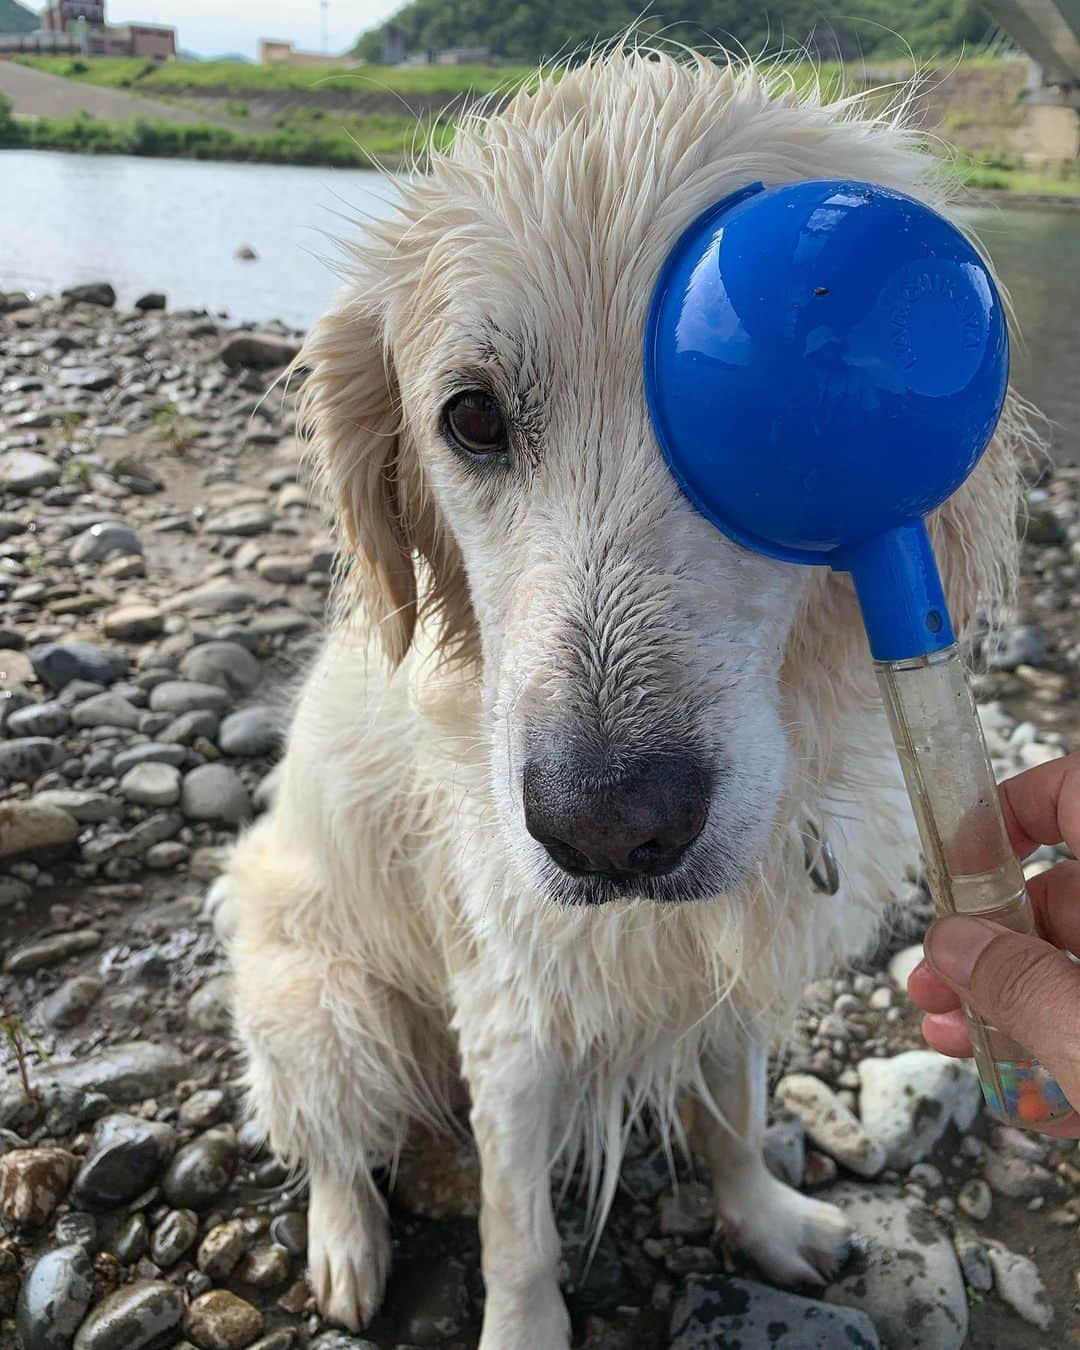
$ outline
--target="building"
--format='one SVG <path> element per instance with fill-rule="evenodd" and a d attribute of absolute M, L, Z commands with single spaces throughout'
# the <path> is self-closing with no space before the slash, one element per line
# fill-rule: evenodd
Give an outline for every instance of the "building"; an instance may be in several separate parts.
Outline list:
<path fill-rule="evenodd" d="M 165 60 L 175 56 L 177 48 L 175 28 L 137 23 L 109 26 L 106 21 L 106 5 L 104 0 L 55 0 L 42 13 L 42 29 L 44 33 L 65 35 L 78 44 L 83 54 L 91 56 L 124 56 L 150 60 Z"/>
<path fill-rule="evenodd" d="M 318 53 L 298 50 L 292 41 L 260 39 L 258 46 L 260 65 L 322 66 L 332 65 L 347 66 L 354 64 L 354 58 L 349 55 L 334 56 L 324 53 Z"/>

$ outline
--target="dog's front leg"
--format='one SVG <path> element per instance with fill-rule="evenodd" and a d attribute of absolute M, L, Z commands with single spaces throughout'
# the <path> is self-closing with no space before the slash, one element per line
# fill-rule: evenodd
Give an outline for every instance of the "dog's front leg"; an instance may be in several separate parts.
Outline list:
<path fill-rule="evenodd" d="M 459 1005 L 456 1021 L 463 1072 L 471 1094 L 471 1121 L 481 1163 L 480 1227 L 486 1299 L 480 1350 L 566 1350 L 569 1344 L 569 1320 L 558 1285 L 559 1244 L 551 1200 L 550 1163 L 559 1079 L 554 1064 L 527 1039 L 511 1030 L 520 1020 L 520 1009 L 501 1002 L 487 982 Z"/>
<path fill-rule="evenodd" d="M 762 1154 L 767 1102 L 767 1060 L 764 1034 L 760 1028 L 734 1031 L 729 1044 L 708 1054 L 702 1066 L 712 1102 L 703 1104 L 698 1132 L 712 1171 L 717 1220 L 724 1223 L 728 1236 L 778 1284 L 823 1284 L 845 1259 L 853 1229 L 837 1207 L 807 1198 L 770 1174 Z"/>

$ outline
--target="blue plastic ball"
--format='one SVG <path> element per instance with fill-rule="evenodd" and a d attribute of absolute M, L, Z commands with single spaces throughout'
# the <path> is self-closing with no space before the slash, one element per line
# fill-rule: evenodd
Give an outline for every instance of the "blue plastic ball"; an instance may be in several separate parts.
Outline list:
<path fill-rule="evenodd" d="M 928 207 L 898 192 L 860 182 L 810 181 L 769 189 L 755 185 L 711 207 L 692 224 L 672 250 L 655 288 L 645 341 L 645 385 L 654 427 L 666 460 L 689 498 L 720 529 L 749 548 L 792 562 L 836 563 L 845 550 L 923 516 L 946 499 L 970 474 L 993 434 L 1006 394 L 1009 353 L 1004 307 L 986 266 L 958 229 Z"/>

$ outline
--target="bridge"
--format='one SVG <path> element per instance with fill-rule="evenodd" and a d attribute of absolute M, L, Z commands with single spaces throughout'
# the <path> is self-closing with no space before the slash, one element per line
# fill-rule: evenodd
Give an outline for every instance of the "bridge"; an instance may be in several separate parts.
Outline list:
<path fill-rule="evenodd" d="M 1004 32 L 1030 57 L 1033 65 L 1024 99 L 1030 103 L 1080 109 L 1080 0 L 982 0 L 983 7 Z"/>

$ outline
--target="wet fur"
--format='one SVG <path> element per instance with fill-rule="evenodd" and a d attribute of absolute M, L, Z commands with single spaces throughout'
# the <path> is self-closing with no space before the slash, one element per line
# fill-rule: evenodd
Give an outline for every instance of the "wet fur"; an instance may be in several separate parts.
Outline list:
<path fill-rule="evenodd" d="M 447 1121 L 460 1073 L 468 1085 L 484 1176 L 481 1224 L 487 1299 L 482 1350 L 547 1350 L 567 1345 L 548 1173 L 558 1153 L 583 1155 L 598 1218 L 611 1201 L 627 1126 L 647 1103 L 665 1129 L 683 1091 L 702 1099 L 720 1218 L 775 1280 L 821 1280 L 841 1256 L 848 1230 L 838 1214 L 775 1183 L 760 1164 L 765 1040 L 784 1023 L 805 984 L 874 940 L 882 902 L 913 853 L 912 832 L 848 581 L 752 559 L 721 539 L 678 498 L 647 427 L 638 356 L 648 289 L 673 238 L 707 205 L 747 182 L 846 176 L 876 180 L 945 207 L 940 181 L 897 118 L 793 93 L 784 71 L 638 53 L 605 55 L 517 97 L 495 117 L 466 121 L 451 149 L 403 189 L 401 209 L 351 246 L 349 288 L 339 307 L 315 325 L 302 355 L 304 424 L 347 545 L 337 623 L 301 690 L 271 812 L 240 841 L 216 894 L 236 973 L 236 1022 L 248 1054 L 251 1106 L 278 1154 L 311 1174 L 311 1275 L 323 1311 L 357 1327 L 377 1309 L 388 1262 L 387 1220 L 370 1171 L 393 1160 L 411 1120 Z M 685 744 L 724 760 L 726 788 L 703 841 L 665 893 L 592 907 L 523 831 L 519 766 L 525 737 L 569 734 L 632 746 Z M 1013 405 L 986 459 L 933 525 L 956 620 L 1005 591 L 1013 559 L 1019 461 L 1029 438 Z M 438 438 L 438 413 L 461 367 L 497 384 L 518 429 L 513 489 L 461 473 Z M 836 852 L 843 883 L 834 897 L 813 890 L 804 862 L 806 820 L 815 821 Z"/>

